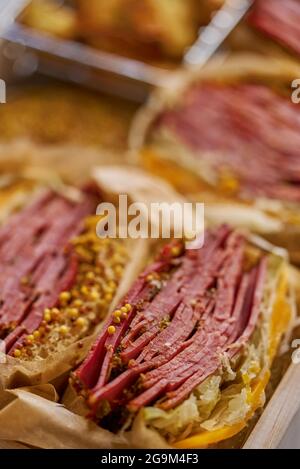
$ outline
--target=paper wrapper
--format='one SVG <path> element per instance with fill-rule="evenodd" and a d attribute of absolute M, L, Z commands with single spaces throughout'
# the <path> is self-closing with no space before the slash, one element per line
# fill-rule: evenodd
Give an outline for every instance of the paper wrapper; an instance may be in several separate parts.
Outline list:
<path fill-rule="evenodd" d="M 0 395 L 0 440 L 5 441 L 7 447 L 16 442 L 32 447 L 46 449 L 94 449 L 149 448 L 159 449 L 168 447 L 165 442 L 156 432 L 147 429 L 136 420 L 135 427 L 126 437 L 122 434 L 116 435 L 99 427 L 87 419 L 68 410 L 62 405 L 58 403 L 58 396 L 55 389 L 52 385 L 42 385 L 34 387 L 2 391 Z M 139 439 L 135 438 L 138 431 Z"/>

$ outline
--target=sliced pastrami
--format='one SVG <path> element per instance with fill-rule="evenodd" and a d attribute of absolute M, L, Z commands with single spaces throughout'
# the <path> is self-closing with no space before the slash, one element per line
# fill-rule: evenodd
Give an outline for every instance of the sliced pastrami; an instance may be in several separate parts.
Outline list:
<path fill-rule="evenodd" d="M 243 345 L 248 341 L 254 330 L 256 326 L 260 312 L 260 308 L 262 303 L 265 286 L 267 271 L 267 258 L 265 257 L 261 260 L 257 269 L 255 283 L 255 287 L 253 290 L 253 294 L 251 308 L 247 324 L 243 332 L 233 345 L 231 349 L 230 355 L 234 355 L 240 348 Z"/>
<path fill-rule="evenodd" d="M 243 344 L 247 342 L 252 334 L 257 323 L 261 302 L 262 301 L 265 282 L 267 259 L 263 258 L 259 265 L 258 269 L 255 269 L 256 276 L 255 287 L 253 291 L 250 317 L 247 326 L 237 341 L 229 348 L 229 356 L 232 357 L 238 352 Z M 211 358 L 207 362 L 207 367 L 203 368 L 203 367 L 189 378 L 176 392 L 169 393 L 167 401 L 160 406 L 166 410 L 167 410 L 181 403 L 192 391 L 196 387 L 204 381 L 209 375 L 217 370 L 219 365 L 219 358 L 216 356 Z M 252 286 L 250 283 L 250 289 Z"/>
<path fill-rule="evenodd" d="M 94 200 L 87 199 L 77 206 L 73 206 L 65 201 L 62 202 L 64 209 L 52 213 L 52 226 L 41 238 L 36 245 L 30 245 L 21 252 L 19 259 L 11 269 L 11 274 L 2 287 L 1 294 L 3 301 L 2 307 L 0 311 L 0 324 L 3 328 L 7 324 L 11 323 L 18 324 L 22 319 L 25 313 L 24 305 L 27 303 L 27 298 L 28 292 L 23 293 L 21 282 L 24 276 L 34 277 L 35 268 L 40 273 L 40 263 L 42 263 L 42 268 L 47 269 L 47 266 L 44 267 L 45 259 L 49 259 L 49 266 L 53 262 L 55 270 L 55 258 L 64 258 L 64 251 L 68 241 L 82 230 L 81 221 L 87 214 L 91 213 L 95 204 Z M 33 284 L 31 296 L 36 296 L 37 292 Z"/>
<path fill-rule="evenodd" d="M 229 257 L 220 272 L 217 284 L 216 299 L 215 310 L 211 318 L 207 318 L 203 327 L 195 334 L 193 342 L 190 347 L 176 357 L 169 363 L 163 366 L 161 372 L 164 375 L 169 373 L 175 377 L 175 373 L 181 372 L 187 369 L 192 373 L 191 365 L 193 364 L 195 359 L 198 361 L 199 354 L 201 355 L 209 336 L 209 333 L 219 329 L 223 333 L 231 316 L 235 298 L 238 282 L 241 276 L 243 256 L 244 243 L 243 239 L 238 236 L 234 236 L 228 240 L 227 247 L 229 255 L 232 249 L 236 251 L 233 259 Z M 155 375 L 157 379 L 162 379 L 159 368 L 148 374 L 148 378 L 153 379 Z M 147 383 L 147 374 L 144 381 Z M 191 358 L 191 364 L 189 361 L 189 355 Z M 214 345 L 217 347 L 218 343 Z"/>
<path fill-rule="evenodd" d="M 161 323 L 164 319 L 171 320 L 176 310 L 185 297 L 195 301 L 203 296 L 205 292 L 214 281 L 214 275 L 220 265 L 223 261 L 222 253 L 216 250 L 219 245 L 224 242 L 229 233 L 228 227 L 223 226 L 219 231 L 216 236 L 206 240 L 206 246 L 201 250 L 196 251 L 197 254 L 188 254 L 181 264 L 177 271 L 172 277 L 164 288 L 156 297 L 146 310 L 139 314 L 143 320 L 143 327 L 147 328 L 146 332 L 141 335 L 132 344 L 126 335 L 122 343 L 124 349 L 120 357 L 126 361 L 137 357 L 148 343 L 158 335 L 161 329 Z M 140 324 L 137 324 L 135 333 L 140 329 Z M 198 272 L 201 272 L 201 278 L 196 277 Z M 130 339 L 134 334 L 130 330 L 129 335 Z M 210 265 L 205 261 L 210 257 Z"/>
<path fill-rule="evenodd" d="M 53 199 L 55 195 L 52 191 L 45 191 L 43 194 L 37 197 L 26 207 L 19 212 L 11 216 L 9 220 L 0 228 L 0 243 L 1 249 L 7 241 L 11 239 L 15 232 L 25 225 L 28 221 L 32 219 L 40 209 L 45 208 Z"/>

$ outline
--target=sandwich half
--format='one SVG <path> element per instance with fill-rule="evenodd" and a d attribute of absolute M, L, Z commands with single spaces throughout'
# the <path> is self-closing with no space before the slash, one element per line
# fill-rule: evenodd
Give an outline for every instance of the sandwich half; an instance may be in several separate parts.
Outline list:
<path fill-rule="evenodd" d="M 148 105 L 138 114 L 131 135 L 131 145 L 134 157 L 149 170 L 166 178 L 188 197 L 206 203 L 206 211 L 209 222 L 225 222 L 247 227 L 265 236 L 273 242 L 287 248 L 296 262 L 300 259 L 298 246 L 300 187 L 299 169 L 300 165 L 300 125 L 298 107 L 292 101 L 292 81 L 300 75 L 299 64 L 287 60 L 267 59 L 254 56 L 241 55 L 224 60 L 216 59 L 199 72 L 185 73 L 174 83 L 170 90 L 157 92 L 150 100 Z"/>
<path fill-rule="evenodd" d="M 265 403 L 265 389 L 270 378 L 272 364 L 281 341 L 293 320 L 294 302 L 289 279 L 289 266 L 285 259 L 256 245 L 244 234 L 224 224 L 205 233 L 204 247 L 190 250 L 179 240 L 164 246 L 155 261 L 139 276 L 123 299 L 108 318 L 84 362 L 71 376 L 72 387 L 84 402 L 89 416 L 104 429 L 121 436 L 129 447 L 156 447 L 201 448 L 213 446 L 238 434 Z"/>
<path fill-rule="evenodd" d="M 7 355 L 0 365 L 0 383 L 3 388 L 50 382 L 62 376 L 82 361 L 95 337 L 98 327 L 120 297 L 122 289 L 126 289 L 143 264 L 147 255 L 147 241 L 136 240 L 133 248 L 131 239 L 106 239 L 97 235 L 97 225 L 101 217 L 95 215 L 98 204 L 108 200 L 99 184 L 92 180 L 80 186 L 66 186 L 55 178 L 52 182 L 56 189 L 42 181 L 20 175 L 10 179 L 9 174 L 2 178 L 3 187 L 0 193 L 0 256 L 1 264 L 0 287 L 0 327 L 1 351 Z M 107 179 L 107 186 L 112 186 Z"/>

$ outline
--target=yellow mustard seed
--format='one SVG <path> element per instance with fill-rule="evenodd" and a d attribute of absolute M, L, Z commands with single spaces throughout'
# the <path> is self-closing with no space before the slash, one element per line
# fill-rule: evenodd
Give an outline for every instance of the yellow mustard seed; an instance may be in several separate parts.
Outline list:
<path fill-rule="evenodd" d="M 114 269 L 114 271 L 117 276 L 121 276 L 122 275 L 124 270 L 122 266 L 120 265 L 116 265 Z"/>
<path fill-rule="evenodd" d="M 172 247 L 171 251 L 171 255 L 174 257 L 178 257 L 181 253 L 182 249 L 181 251 L 181 247 L 177 246 L 173 246 L 175 247 Z"/>
<path fill-rule="evenodd" d="M 63 325 L 59 328 L 59 333 L 62 335 L 67 335 L 69 331 L 69 328 L 67 326 Z"/>
<path fill-rule="evenodd" d="M 127 307 L 125 306 L 121 307 L 121 311 L 120 309 L 121 313 L 127 313 L 128 311 Z"/>
<path fill-rule="evenodd" d="M 107 293 L 105 296 L 105 299 L 107 302 L 111 302 L 113 297 L 111 293 Z"/>
<path fill-rule="evenodd" d="M 114 323 L 116 324 L 120 324 L 121 320 L 121 318 L 119 317 L 114 317 Z"/>
<path fill-rule="evenodd" d="M 34 335 L 32 334 L 31 334 L 27 336 L 27 341 L 33 342 L 35 339 Z"/>
<path fill-rule="evenodd" d="M 121 316 L 122 319 L 127 319 L 128 317 L 128 316 L 127 312 L 123 312 Z"/>
<path fill-rule="evenodd" d="M 88 404 L 91 408 L 92 407 L 97 403 L 97 399 L 95 395 L 90 395 L 88 399 Z"/>
<path fill-rule="evenodd" d="M 132 309 L 132 305 L 128 303 L 125 305 L 125 306 L 127 310 L 127 312 L 130 312 Z"/>
<path fill-rule="evenodd" d="M 29 284 L 29 278 L 26 276 L 25 276 L 21 278 L 21 285 L 22 285 L 24 286 Z"/>
<path fill-rule="evenodd" d="M 89 271 L 86 276 L 87 280 L 94 280 L 95 276 L 94 272 L 90 271 Z"/>
<path fill-rule="evenodd" d="M 113 335 L 116 331 L 116 328 L 113 326 L 109 326 L 107 330 L 109 335 Z"/>
<path fill-rule="evenodd" d="M 72 295 L 71 295 L 73 300 L 76 299 L 78 299 L 80 295 L 79 291 L 75 289 L 72 290 Z"/>
<path fill-rule="evenodd" d="M 50 322 L 52 318 L 51 315 L 51 313 L 49 312 L 45 312 L 44 315 L 44 319 L 46 322 Z"/>
<path fill-rule="evenodd" d="M 113 314 L 114 316 L 115 317 L 121 317 L 122 312 L 120 311 L 122 310 L 116 310 L 116 312 L 115 310 Z"/>
<path fill-rule="evenodd" d="M 51 311 L 51 317 L 52 319 L 56 319 L 58 318 L 60 314 L 60 310 L 56 308 L 53 308 Z"/>
<path fill-rule="evenodd" d="M 114 289 L 113 289 L 107 285 L 103 287 L 103 291 L 106 293 L 113 293 L 114 291 Z"/>
<path fill-rule="evenodd" d="M 39 332 L 41 331 L 37 330 L 35 331 L 34 331 L 33 335 L 35 339 L 41 338 L 40 337 L 41 333 Z"/>
<path fill-rule="evenodd" d="M 62 292 L 59 296 L 60 301 L 63 303 L 64 303 L 68 302 L 71 298 L 71 293 L 67 291 L 63 291 L 65 292 Z"/>
<path fill-rule="evenodd" d="M 96 301 L 99 300 L 99 294 L 96 290 L 92 290 L 90 293 L 89 297 L 92 301 Z"/>
<path fill-rule="evenodd" d="M 67 312 L 68 316 L 72 319 L 76 319 L 79 315 L 79 312 L 77 308 L 69 308 Z"/>
<path fill-rule="evenodd" d="M 20 350 L 18 349 L 17 348 L 14 352 L 14 357 L 17 358 L 21 357 L 21 353 L 22 354 Z"/>
<path fill-rule="evenodd" d="M 87 295 L 89 294 L 89 290 L 87 286 L 82 286 L 81 289 L 81 293 L 86 296 Z"/>
<path fill-rule="evenodd" d="M 87 324 L 87 320 L 85 318 L 81 317 L 79 317 L 76 321 L 76 326 L 80 327 L 81 328 L 85 327 Z"/>
<path fill-rule="evenodd" d="M 79 308 L 83 306 L 83 301 L 79 299 L 76 299 L 73 304 L 75 306 L 73 307 Z"/>

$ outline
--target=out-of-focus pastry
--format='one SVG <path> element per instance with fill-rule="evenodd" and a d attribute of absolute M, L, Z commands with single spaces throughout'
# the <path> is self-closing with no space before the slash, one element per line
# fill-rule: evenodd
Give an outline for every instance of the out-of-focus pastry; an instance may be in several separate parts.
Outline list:
<path fill-rule="evenodd" d="M 109 2 L 105 0 L 92 0 L 88 2 L 81 0 L 77 0 L 80 20 L 84 38 L 99 46 L 124 53 L 124 49 L 133 52 L 144 53 L 150 57 L 164 56 L 176 59 L 180 58 L 184 52 L 196 39 L 199 26 L 209 22 L 212 12 L 222 4 L 222 0 L 206 0 L 200 3 L 194 0 L 164 0 L 160 1 L 152 0 L 113 0 Z"/>
<path fill-rule="evenodd" d="M 22 14 L 21 21 L 28 26 L 46 33 L 66 39 L 71 39 L 76 37 L 78 29 L 78 26 L 76 12 L 71 8 L 55 0 L 32 0 Z"/>

